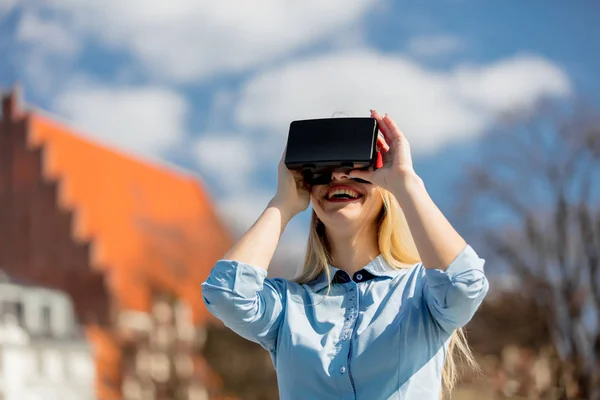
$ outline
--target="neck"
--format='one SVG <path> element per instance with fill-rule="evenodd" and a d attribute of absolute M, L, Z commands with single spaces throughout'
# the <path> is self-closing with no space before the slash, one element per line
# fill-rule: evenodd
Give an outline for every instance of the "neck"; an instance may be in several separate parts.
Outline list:
<path fill-rule="evenodd" d="M 363 228 L 359 228 L 353 231 L 338 230 L 337 232 L 326 232 L 331 252 L 333 264 L 336 268 L 344 270 L 351 275 L 362 268 L 380 254 L 379 250 L 377 233 L 375 227 L 366 228 L 363 224 Z"/>

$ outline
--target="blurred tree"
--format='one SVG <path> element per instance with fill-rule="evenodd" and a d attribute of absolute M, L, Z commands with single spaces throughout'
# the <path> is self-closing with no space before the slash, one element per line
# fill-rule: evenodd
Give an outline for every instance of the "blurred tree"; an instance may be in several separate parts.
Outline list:
<path fill-rule="evenodd" d="M 207 326 L 207 337 L 206 344 L 203 349 L 203 355 L 214 370 L 223 379 L 223 386 L 226 391 L 244 400 L 279 400 L 276 374 L 269 353 L 259 345 L 243 338 L 221 324 L 212 324 Z"/>
<path fill-rule="evenodd" d="M 476 232 L 492 274 L 505 267 L 507 272 L 497 282 L 510 282 L 506 285 L 523 297 L 506 312 L 517 318 L 520 312 L 533 305 L 539 309 L 530 314 L 542 319 L 547 330 L 547 337 L 559 362 L 553 372 L 555 385 L 561 389 L 561 399 L 600 399 L 600 111 L 578 101 L 568 104 L 545 101 L 532 110 L 510 113 L 485 137 L 480 160 L 474 162 L 461 191 L 464 197 L 460 202 L 459 215 L 468 221 L 470 231 Z M 543 334 L 537 347 L 547 339 Z"/>
<path fill-rule="evenodd" d="M 132 261 L 128 284 L 132 287 L 143 287 L 141 304 L 145 310 L 120 310 L 118 323 L 120 340 L 124 351 L 122 366 L 124 400 L 134 399 L 215 400 L 234 399 L 227 394 L 231 390 L 222 387 L 222 379 L 204 355 L 208 327 L 215 322 L 209 315 L 202 302 L 200 286 L 228 242 L 229 238 L 214 235 L 214 240 L 221 240 L 217 245 L 207 238 L 213 236 L 214 217 L 208 213 L 203 218 L 180 220 L 164 220 L 147 218 L 140 210 L 144 208 L 143 196 L 139 196 L 139 204 L 133 215 L 135 225 L 146 240 L 144 249 L 136 263 Z"/>
<path fill-rule="evenodd" d="M 547 317 L 543 314 L 545 310 L 528 294 L 517 293 L 507 290 L 499 292 L 495 290 L 492 295 L 485 301 L 467 327 L 469 340 L 483 372 L 483 376 L 475 374 L 467 369 L 461 380 L 460 389 L 466 388 L 479 394 L 481 398 L 513 399 L 517 398 L 530 399 L 563 399 L 557 386 L 557 376 L 556 367 L 563 364 L 557 356 L 546 321 Z M 459 394 L 456 399 L 464 400 Z"/>

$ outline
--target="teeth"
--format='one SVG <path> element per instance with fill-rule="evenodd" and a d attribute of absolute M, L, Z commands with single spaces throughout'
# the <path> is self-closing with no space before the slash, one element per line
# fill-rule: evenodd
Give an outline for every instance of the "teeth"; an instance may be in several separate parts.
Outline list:
<path fill-rule="evenodd" d="M 353 198 L 358 198 L 359 194 L 356 191 L 347 189 L 337 189 L 330 191 L 328 194 L 328 198 L 330 199 L 334 196 L 340 194 L 345 194 Z"/>

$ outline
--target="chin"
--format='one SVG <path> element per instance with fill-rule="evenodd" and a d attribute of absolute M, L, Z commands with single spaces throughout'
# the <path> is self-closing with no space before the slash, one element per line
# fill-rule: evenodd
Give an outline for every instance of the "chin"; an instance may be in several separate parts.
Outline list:
<path fill-rule="evenodd" d="M 349 229 L 361 225 L 365 223 L 366 209 L 365 204 L 363 204 L 363 199 L 351 202 L 337 202 L 319 201 L 318 205 L 314 206 L 316 214 L 319 218 L 328 228 L 341 229 Z"/>
<path fill-rule="evenodd" d="M 335 226 L 337 227 L 350 226 L 362 223 L 364 218 L 361 207 L 351 206 L 341 208 L 327 211 L 323 210 L 319 213 L 321 221 L 327 226 Z"/>

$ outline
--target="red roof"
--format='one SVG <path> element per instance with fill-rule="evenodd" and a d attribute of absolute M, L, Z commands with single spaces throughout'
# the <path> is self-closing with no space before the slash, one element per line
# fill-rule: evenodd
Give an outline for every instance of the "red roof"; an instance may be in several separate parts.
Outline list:
<path fill-rule="evenodd" d="M 153 286 L 172 291 L 196 306 L 202 304 L 199 285 L 206 277 L 212 266 L 231 244 L 230 236 L 217 216 L 208 194 L 197 180 L 191 175 L 162 166 L 142 161 L 81 137 L 68 127 L 36 113 L 31 113 L 27 141 L 30 146 L 43 148 L 43 175 L 59 182 L 58 205 L 74 212 L 73 238 L 91 243 L 91 265 L 108 273 L 112 293 L 124 307 L 142 310 L 148 309 L 150 291 Z M 194 307 L 196 317 L 202 317 L 204 307 Z"/>

